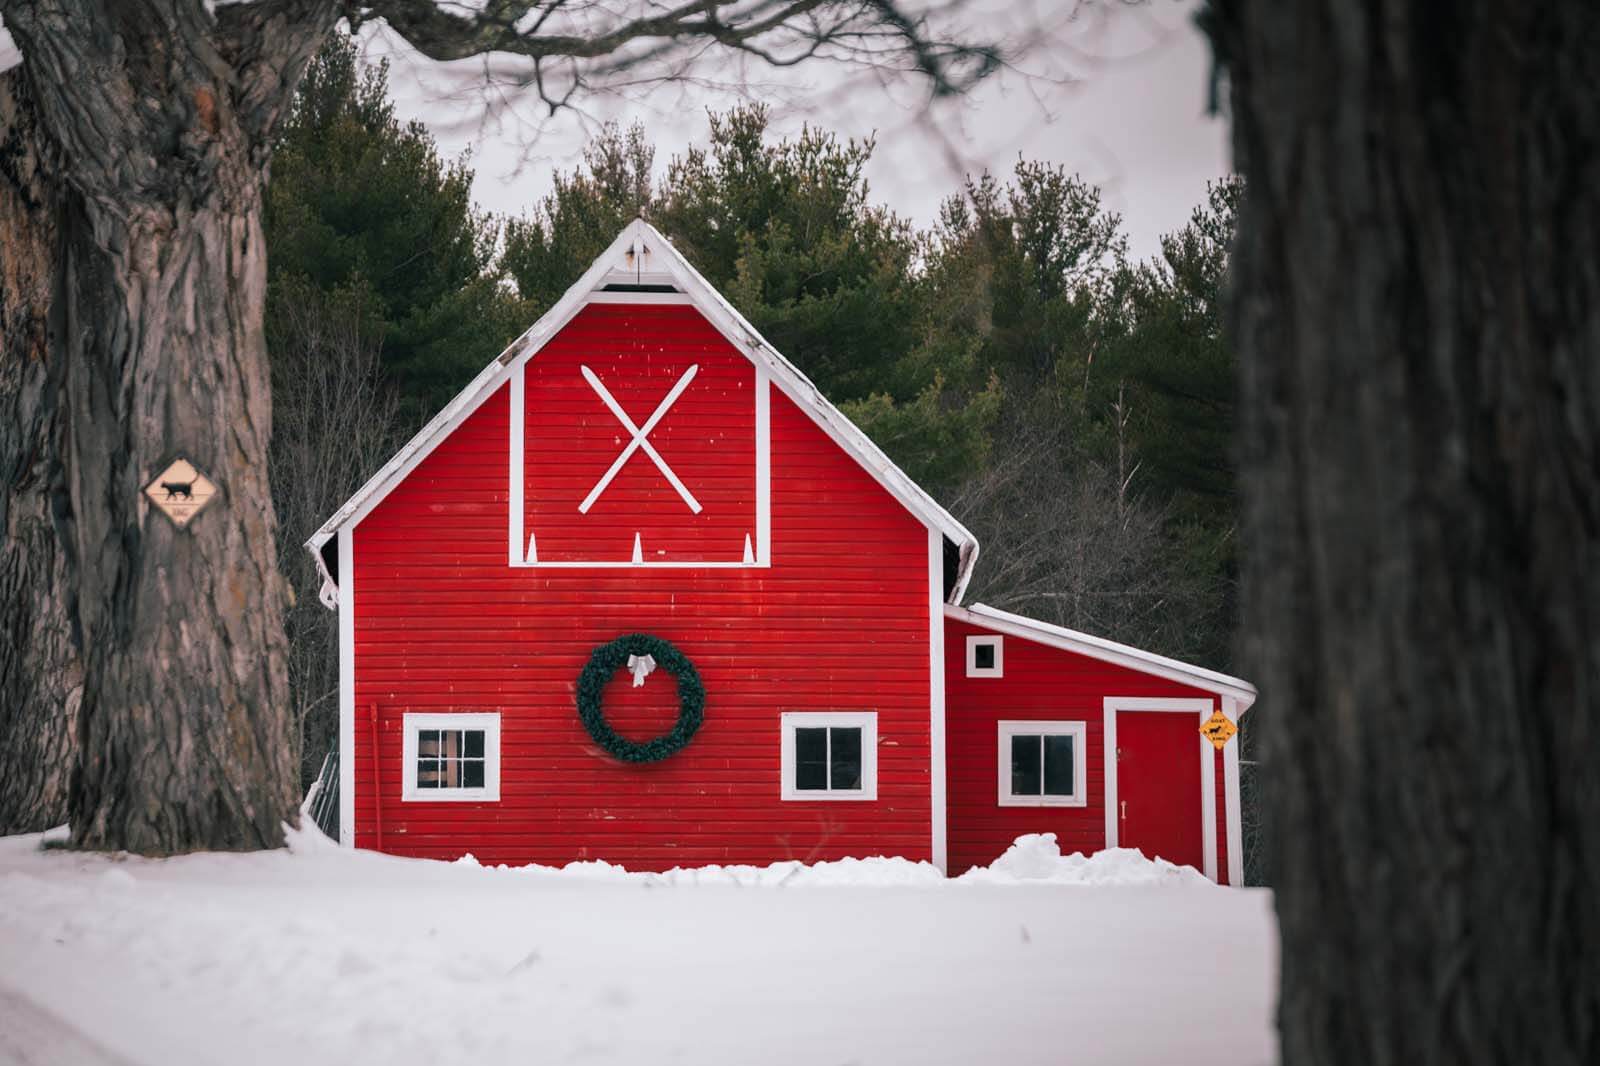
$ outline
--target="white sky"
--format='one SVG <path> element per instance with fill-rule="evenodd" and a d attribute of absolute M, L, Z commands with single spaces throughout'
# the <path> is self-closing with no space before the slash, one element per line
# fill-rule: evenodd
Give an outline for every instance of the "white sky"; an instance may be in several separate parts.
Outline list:
<path fill-rule="evenodd" d="M 794 133 L 807 121 L 847 136 L 877 135 L 877 148 L 868 171 L 873 199 L 925 226 L 934 220 L 939 201 L 959 189 L 963 173 L 991 170 L 1008 174 L 1019 156 L 1056 162 L 1102 186 L 1109 208 L 1122 214 L 1134 255 L 1156 254 L 1159 236 L 1182 225 L 1205 194 L 1206 182 L 1227 173 L 1226 124 L 1206 113 L 1210 52 L 1192 20 L 1195 0 L 1156 0 L 1131 8 L 1114 1 L 1091 5 L 1062 32 L 1054 49 L 1029 61 L 1030 69 L 1072 76 L 1070 84 L 1008 75 L 987 83 L 954 107 L 928 116 L 911 83 L 887 89 L 872 82 L 819 91 L 842 77 L 837 68 L 816 66 L 776 86 L 769 71 L 752 70 L 745 95 L 773 105 L 777 133 Z M 382 29 L 364 34 L 364 55 L 391 60 L 391 84 L 401 114 L 427 123 L 448 155 L 470 148 L 477 177 L 473 194 L 483 208 L 499 213 L 521 214 L 549 190 L 552 167 L 567 170 L 578 163 L 584 141 L 601 121 L 642 122 L 657 148 L 657 170 L 691 143 L 706 143 L 706 108 L 726 109 L 742 94 L 698 87 L 658 90 L 640 101 L 609 98 L 584 100 L 581 113 L 566 111 L 550 117 L 529 106 L 492 123 L 484 121 L 479 67 L 460 63 L 458 71 L 419 61 Z M 1038 11 L 1041 0 L 985 0 L 992 8 Z M 1066 0 L 1042 0 L 1045 9 Z"/>
<path fill-rule="evenodd" d="M 957 190 L 964 173 L 1008 173 L 1018 157 L 1056 162 L 1103 187 L 1109 207 L 1122 214 L 1135 256 L 1153 255 L 1160 235 L 1181 226 L 1204 195 L 1206 182 L 1228 172 L 1225 122 L 1205 114 L 1210 61 L 1206 44 L 1192 21 L 1195 0 L 1153 0 L 1133 8 L 1109 0 L 1090 5 L 1060 32 L 1053 48 L 1028 60 L 1027 67 L 1046 76 L 1026 79 L 1010 73 L 991 81 L 957 104 L 929 114 L 910 83 L 887 87 L 857 79 L 841 86 L 836 67 L 801 68 L 778 84 L 763 70 L 717 72 L 744 90 L 687 87 L 658 90 L 642 99 L 602 98 L 582 101 L 582 109 L 546 117 L 530 106 L 486 122 L 478 65 L 469 62 L 446 67 L 421 60 L 380 27 L 364 34 L 364 55 L 392 60 L 391 83 L 401 114 L 427 123 L 448 156 L 470 149 L 477 176 L 473 194 L 482 208 L 501 214 L 523 213 L 550 189 L 551 168 L 569 169 L 577 163 L 584 142 L 601 121 L 642 122 L 657 147 L 658 170 L 689 144 L 706 142 L 706 108 L 725 109 L 742 96 L 773 104 L 777 133 L 793 133 L 808 121 L 847 136 L 877 135 L 878 146 L 868 172 L 874 199 L 925 226 L 933 220 L 940 200 Z M 1008 16 L 1049 11 L 1068 0 L 982 0 L 994 25 L 1004 25 Z M 16 60 L 8 37 L 0 25 L 0 70 Z"/>

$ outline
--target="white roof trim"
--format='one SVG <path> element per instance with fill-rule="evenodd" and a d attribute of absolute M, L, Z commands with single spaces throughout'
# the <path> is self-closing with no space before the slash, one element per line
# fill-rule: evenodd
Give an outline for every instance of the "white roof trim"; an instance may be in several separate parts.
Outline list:
<path fill-rule="evenodd" d="M 505 349 L 305 542 L 324 578 L 323 602 L 328 603 L 338 582 L 326 569 L 320 549 L 344 527 L 356 525 L 440 443 L 531 358 L 609 283 L 626 280 L 660 284 L 666 278 L 680 289 L 731 344 L 767 370 L 773 383 L 919 520 L 955 543 L 961 556 L 951 602 L 960 603 L 978 554 L 977 539 L 882 452 L 867 436 L 826 399 L 818 388 L 777 350 L 673 248 L 665 236 L 641 219 L 629 224 L 581 278 L 534 325 Z M 600 299 L 617 303 L 619 294 L 610 293 Z M 635 260 L 635 249 L 643 247 L 644 254 Z"/>
<path fill-rule="evenodd" d="M 1005 634 L 1082 654 L 1093 658 L 1235 698 L 1240 715 L 1253 704 L 1258 691 L 1247 681 L 1162 656 L 1137 648 L 980 604 L 964 607 L 948 603 L 945 607 L 946 617 Z"/>

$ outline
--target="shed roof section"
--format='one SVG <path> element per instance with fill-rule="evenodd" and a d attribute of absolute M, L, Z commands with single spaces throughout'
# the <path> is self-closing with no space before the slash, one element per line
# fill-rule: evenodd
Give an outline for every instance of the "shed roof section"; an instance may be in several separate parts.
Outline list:
<path fill-rule="evenodd" d="M 946 600 L 959 604 L 978 554 L 977 538 L 897 466 L 695 270 L 661 233 L 641 219 L 628 224 L 606 251 L 551 309 L 484 369 L 306 542 L 324 576 L 322 601 L 331 608 L 337 601 L 337 561 L 329 558 L 339 529 L 358 523 L 445 438 L 530 359 L 585 306 L 592 302 L 653 302 L 670 293 L 686 297 L 731 344 L 769 374 L 771 381 L 915 517 L 944 536 L 947 548 Z"/>
<path fill-rule="evenodd" d="M 996 632 L 1056 647 L 1237 699 L 1240 715 L 1253 704 L 1258 691 L 1247 681 L 1127 645 L 980 604 L 964 607 L 951 604 L 945 607 L 945 616 Z"/>

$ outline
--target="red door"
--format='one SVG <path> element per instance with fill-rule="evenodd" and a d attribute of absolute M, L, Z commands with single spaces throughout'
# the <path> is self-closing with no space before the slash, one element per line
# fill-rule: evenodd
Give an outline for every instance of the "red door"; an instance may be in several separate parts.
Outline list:
<path fill-rule="evenodd" d="M 1198 733 L 1199 715 L 1192 713 L 1123 710 L 1116 717 L 1119 846 L 1138 848 L 1146 855 L 1204 870 L 1201 799 L 1201 748 L 1204 738 Z"/>

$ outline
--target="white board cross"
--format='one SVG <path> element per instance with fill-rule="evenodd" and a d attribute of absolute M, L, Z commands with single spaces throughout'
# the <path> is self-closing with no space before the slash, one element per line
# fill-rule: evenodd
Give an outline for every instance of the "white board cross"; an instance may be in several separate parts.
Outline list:
<path fill-rule="evenodd" d="M 588 511 L 636 450 L 643 450 L 695 514 L 702 510 L 701 505 L 648 440 L 649 435 L 696 376 L 698 364 L 689 367 L 642 426 L 636 425 L 592 370 L 585 365 L 580 367 L 583 376 L 630 435 L 631 439 L 579 506 L 580 514 Z"/>

